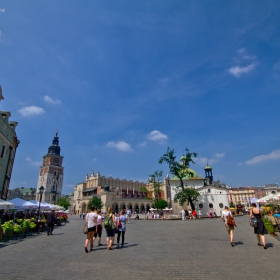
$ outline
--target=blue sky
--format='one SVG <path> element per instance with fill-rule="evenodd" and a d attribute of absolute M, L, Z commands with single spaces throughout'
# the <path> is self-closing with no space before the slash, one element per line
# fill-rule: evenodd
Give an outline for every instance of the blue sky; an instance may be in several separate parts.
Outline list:
<path fill-rule="evenodd" d="M 168 166 L 158 164 L 158 160 L 169 146 L 174 149 L 179 159 L 186 147 L 199 154 L 192 167 L 202 177 L 207 160 L 213 168 L 214 178 L 232 186 L 258 186 L 267 183 L 279 183 L 280 149 L 279 113 L 280 91 L 280 1 L 144 1 L 65 1 L 13 1 L 1 0 L 0 25 L 0 82 L 5 100 L 1 102 L 0 109 L 12 111 L 11 120 L 18 121 L 17 134 L 21 142 L 17 151 L 10 187 L 36 187 L 42 156 L 46 153 L 58 128 L 65 169 L 63 193 L 71 192 L 76 184 L 83 181 L 87 173 L 100 171 L 101 175 L 144 181 L 156 170 L 161 169 L 167 174 Z"/>

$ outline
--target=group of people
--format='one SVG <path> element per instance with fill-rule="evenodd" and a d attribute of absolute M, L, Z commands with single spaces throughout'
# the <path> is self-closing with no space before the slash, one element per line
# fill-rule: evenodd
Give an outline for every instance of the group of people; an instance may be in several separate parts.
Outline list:
<path fill-rule="evenodd" d="M 200 220 L 202 219 L 202 213 L 200 209 L 196 212 L 196 210 L 189 210 L 189 211 L 182 209 L 181 213 L 182 215 L 182 219 L 183 221 L 189 219 L 197 220 L 195 219 L 199 218 L 197 219 Z"/>
<path fill-rule="evenodd" d="M 256 234 L 257 240 L 258 241 L 257 246 L 261 246 L 265 249 L 267 249 L 265 234 L 269 234 L 268 233 L 264 225 L 262 218 L 262 214 L 260 210 L 257 207 L 255 203 L 252 203 L 252 208 L 250 211 L 250 217 L 252 218 L 256 218 L 257 222 L 257 226 L 255 227 L 254 228 L 254 234 Z M 225 223 L 225 226 L 227 230 L 230 241 L 231 246 L 234 247 L 235 245 L 233 241 L 234 237 L 234 227 L 237 226 L 236 223 L 230 224 L 228 224 L 229 220 L 233 218 L 232 214 L 227 206 L 225 206 L 225 210 L 222 212 L 222 216 L 221 217 Z"/>
<path fill-rule="evenodd" d="M 117 244 L 116 249 L 118 249 L 120 245 L 123 247 L 124 243 L 126 228 L 126 224 L 129 223 L 130 214 L 130 210 L 124 211 L 123 209 L 118 215 L 110 208 L 108 208 L 105 217 L 102 216 L 100 210 L 96 210 L 96 206 L 91 206 L 91 212 L 87 213 L 85 217 L 88 229 L 87 236 L 85 243 L 85 252 L 93 251 L 94 241 L 98 235 L 98 246 L 104 246 L 100 243 L 103 229 L 104 227 L 106 231 L 106 241 L 108 250 L 113 250 L 113 247 L 115 239 L 115 235 L 117 234 Z M 88 245 L 91 247 L 88 250 Z M 119 242 L 121 238 L 121 243 Z"/>

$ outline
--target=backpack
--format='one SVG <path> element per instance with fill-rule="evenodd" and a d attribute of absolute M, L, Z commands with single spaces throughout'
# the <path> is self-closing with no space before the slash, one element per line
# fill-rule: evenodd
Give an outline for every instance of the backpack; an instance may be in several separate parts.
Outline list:
<path fill-rule="evenodd" d="M 104 221 L 104 228 L 107 229 L 112 229 L 112 216 L 110 215 L 111 216 L 107 216 Z"/>

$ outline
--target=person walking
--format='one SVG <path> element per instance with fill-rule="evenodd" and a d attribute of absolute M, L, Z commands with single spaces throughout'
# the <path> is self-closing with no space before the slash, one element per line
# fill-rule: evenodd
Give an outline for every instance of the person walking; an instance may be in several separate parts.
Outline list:
<path fill-rule="evenodd" d="M 217 213 L 215 208 L 213 214 L 215 219 L 216 217 L 217 219 Z"/>
<path fill-rule="evenodd" d="M 254 234 L 258 235 L 257 236 L 258 245 L 260 246 L 264 246 L 262 247 L 267 250 L 266 241 L 264 234 L 268 234 L 267 230 L 266 229 L 262 220 L 262 215 L 260 210 L 256 207 L 256 203 L 252 203 L 252 207 L 253 207 L 250 211 L 250 217 L 253 218 L 255 217 L 257 220 L 257 227 L 254 227 Z M 261 244 L 260 238 L 262 239 L 262 243 L 264 244 Z"/>
<path fill-rule="evenodd" d="M 195 221 L 196 220 L 196 216 L 197 216 L 196 210 L 193 210 L 192 213 L 192 217 Z"/>
<path fill-rule="evenodd" d="M 102 221 L 101 210 L 99 210 L 101 209 L 97 210 L 97 216 L 98 214 L 97 223 L 97 234 L 96 232 L 94 237 L 96 238 L 98 235 L 98 246 L 103 246 L 103 244 L 101 244 L 101 239 L 103 227 L 102 226 Z"/>
<path fill-rule="evenodd" d="M 198 219 L 201 220 L 202 218 L 202 213 L 200 208 L 198 211 Z"/>
<path fill-rule="evenodd" d="M 131 213 L 131 211 L 128 207 L 126 211 L 126 217 L 127 215 L 126 219 L 127 217 L 127 222 L 128 224 L 130 219 Z"/>
<path fill-rule="evenodd" d="M 88 223 L 88 229 L 87 238 L 85 242 L 85 252 L 88 253 L 88 243 L 90 243 L 90 251 L 94 250 L 93 249 L 94 234 L 97 233 L 97 228 L 98 230 L 97 223 L 98 215 L 97 215 L 95 206 L 92 206 L 91 208 L 91 212 L 86 215 L 86 223 Z"/>
<path fill-rule="evenodd" d="M 47 215 L 45 215 L 46 217 L 48 230 L 47 233 L 48 237 L 50 235 L 53 235 L 53 233 L 52 233 L 54 228 L 55 218 L 55 214 L 53 209 L 52 211 L 51 211 L 45 214 Z"/>
<path fill-rule="evenodd" d="M 106 234 L 107 236 L 106 238 L 107 246 L 108 250 L 113 250 L 112 245 L 113 245 L 113 241 L 115 236 L 115 216 L 112 212 L 112 209 L 110 208 L 108 208 L 104 224 L 105 222 L 107 225 L 107 221 L 110 225 L 110 226 L 106 228 L 105 223 L 104 226 L 106 230 Z"/>
<path fill-rule="evenodd" d="M 181 212 L 182 216 L 182 220 L 183 222 L 186 218 L 186 214 L 184 209 L 183 208 Z"/>
<path fill-rule="evenodd" d="M 213 214 L 211 208 L 209 211 L 209 218 L 212 219 L 213 218 Z"/>
<path fill-rule="evenodd" d="M 232 215 L 227 206 L 225 206 L 225 210 L 222 212 L 222 216 L 221 217 L 224 222 L 225 222 L 225 226 L 228 232 L 229 238 L 230 238 L 230 242 L 232 247 L 235 246 L 233 242 L 234 234 L 233 235 L 234 231 L 234 225 L 229 225 L 227 224 L 228 218 L 230 215 L 232 218 Z"/>
<path fill-rule="evenodd" d="M 118 250 L 120 241 L 120 236 L 122 236 L 122 241 L 121 245 L 123 248 L 124 242 L 126 227 L 127 220 L 124 212 L 123 209 L 120 213 L 120 216 L 118 218 L 118 228 L 117 243 L 117 247 L 116 247 Z"/>
<path fill-rule="evenodd" d="M 190 210 L 186 213 L 188 213 L 188 218 L 191 219 L 192 217 L 192 211 Z"/>

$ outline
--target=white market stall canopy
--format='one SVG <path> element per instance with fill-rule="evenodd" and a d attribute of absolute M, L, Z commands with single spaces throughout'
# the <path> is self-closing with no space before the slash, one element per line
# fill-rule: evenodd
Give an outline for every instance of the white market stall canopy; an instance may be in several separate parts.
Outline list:
<path fill-rule="evenodd" d="M 47 210 L 50 208 L 43 202 L 41 202 L 40 206 L 40 210 Z M 34 200 L 32 200 L 28 201 L 36 205 L 37 207 L 38 209 L 39 207 L 39 202 L 38 202 Z"/>
<path fill-rule="evenodd" d="M 257 200 L 256 203 L 264 203 L 268 202 L 268 201 L 273 199 L 273 197 L 277 196 L 274 194 L 270 194 L 268 195 L 263 197 Z"/>
<path fill-rule="evenodd" d="M 37 205 L 28 201 L 26 201 L 22 199 L 18 198 L 15 198 L 9 201 L 10 202 L 13 204 L 14 204 L 14 209 L 21 210 L 33 209 L 37 209 L 38 208 Z"/>
<path fill-rule="evenodd" d="M 5 209 L 3 210 L 10 209 L 15 209 L 14 204 L 8 201 L 7 201 L 0 199 L 0 209 Z"/>

